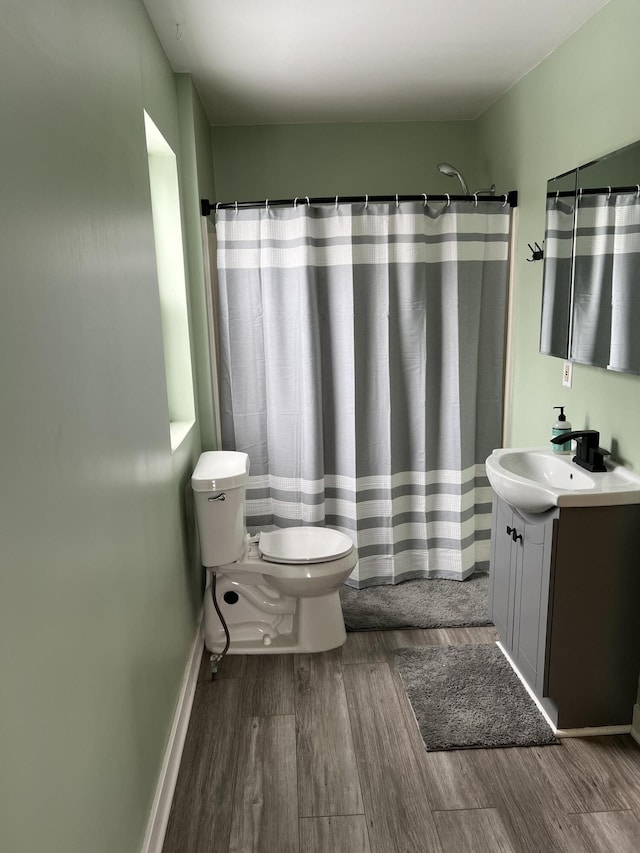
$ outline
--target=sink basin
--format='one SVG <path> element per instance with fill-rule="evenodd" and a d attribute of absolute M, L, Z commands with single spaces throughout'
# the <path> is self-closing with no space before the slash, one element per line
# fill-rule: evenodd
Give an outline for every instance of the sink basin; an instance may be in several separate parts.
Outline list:
<path fill-rule="evenodd" d="M 615 505 L 640 503 L 640 476 L 622 466 L 607 462 L 607 471 L 602 473 L 587 472 L 572 462 L 573 454 L 561 455 L 544 447 L 538 448 L 495 449 L 486 461 L 487 476 L 495 492 L 504 500 L 517 509 L 532 513 L 542 513 L 554 507 L 575 507 Z"/>

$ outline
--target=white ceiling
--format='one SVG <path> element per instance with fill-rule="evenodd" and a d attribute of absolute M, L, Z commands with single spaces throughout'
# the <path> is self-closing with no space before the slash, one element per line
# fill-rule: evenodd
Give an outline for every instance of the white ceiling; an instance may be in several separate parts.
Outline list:
<path fill-rule="evenodd" d="M 212 125 L 474 119 L 609 1 L 605 0 L 143 0 L 174 71 L 191 73 Z"/>

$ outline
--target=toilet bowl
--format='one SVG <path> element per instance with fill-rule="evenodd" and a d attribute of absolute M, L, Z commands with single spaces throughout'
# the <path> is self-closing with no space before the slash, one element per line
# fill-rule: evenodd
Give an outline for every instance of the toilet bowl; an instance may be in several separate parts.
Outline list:
<path fill-rule="evenodd" d="M 202 565 L 208 569 L 205 600 L 205 646 L 215 655 L 225 646 L 226 635 L 212 597 L 213 577 L 215 573 L 215 601 L 228 627 L 230 637 L 229 654 L 320 652 L 340 646 L 347 639 L 338 590 L 357 564 L 357 551 L 348 535 L 334 529 L 302 526 L 262 532 L 252 537 L 245 531 L 244 504 L 249 471 L 248 454 L 232 451 L 208 451 L 201 454 L 192 477 Z"/>

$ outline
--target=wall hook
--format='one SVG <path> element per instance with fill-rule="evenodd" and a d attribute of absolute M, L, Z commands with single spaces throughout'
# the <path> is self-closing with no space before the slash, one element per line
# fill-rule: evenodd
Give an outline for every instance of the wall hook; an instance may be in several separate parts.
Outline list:
<path fill-rule="evenodd" d="M 544 258 L 544 252 L 537 242 L 535 242 L 533 247 L 529 242 L 528 246 L 532 254 L 532 257 L 525 259 L 529 262 L 539 261 Z"/>

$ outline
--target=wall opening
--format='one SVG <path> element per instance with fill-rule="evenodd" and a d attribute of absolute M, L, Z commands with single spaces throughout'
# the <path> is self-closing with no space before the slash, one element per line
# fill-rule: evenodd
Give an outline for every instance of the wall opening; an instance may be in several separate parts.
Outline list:
<path fill-rule="evenodd" d="M 171 446 L 174 450 L 182 441 L 195 421 L 195 410 L 187 304 L 185 270 L 176 155 L 146 112 L 144 118 L 150 182 L 152 213 L 160 304 L 164 358 L 170 424 Z"/>

